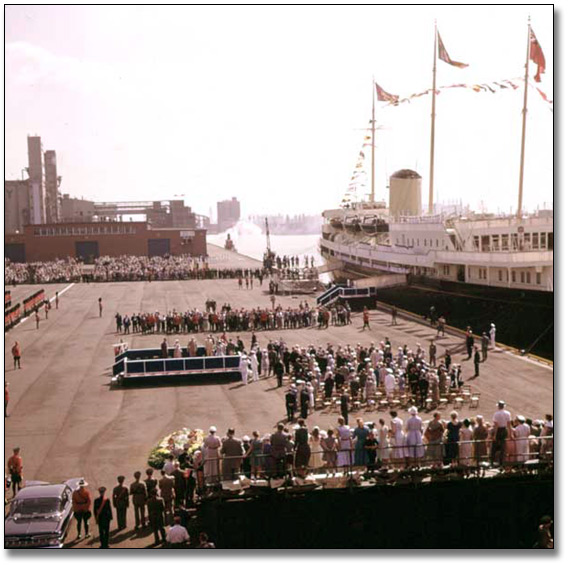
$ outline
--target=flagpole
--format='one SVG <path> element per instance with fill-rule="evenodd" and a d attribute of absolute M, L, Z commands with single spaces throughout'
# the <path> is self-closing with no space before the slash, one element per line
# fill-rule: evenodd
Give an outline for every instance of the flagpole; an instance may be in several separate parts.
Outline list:
<path fill-rule="evenodd" d="M 433 60 L 433 70 L 432 93 L 431 127 L 430 159 L 429 197 L 428 214 L 433 214 L 433 197 L 434 163 L 434 152 L 435 130 L 435 117 L 436 95 L 436 64 L 437 56 L 436 58 L 437 46 L 437 21 L 435 21 L 434 51 Z"/>
<path fill-rule="evenodd" d="M 372 131 L 371 140 L 372 144 L 371 159 L 371 187 L 370 202 L 374 203 L 375 197 L 375 99 L 376 95 L 375 90 L 375 80 L 373 75 L 372 88 L 373 93 L 372 102 Z"/>
<path fill-rule="evenodd" d="M 526 127 L 527 105 L 528 81 L 529 58 L 530 54 L 530 15 L 528 19 L 527 44 L 527 49 L 525 67 L 525 74 L 524 101 L 522 115 L 522 128 L 521 151 L 519 181 L 518 208 L 517 209 L 517 218 L 522 219 L 522 213 L 523 190 L 524 170 L 525 143 L 526 135 Z"/>

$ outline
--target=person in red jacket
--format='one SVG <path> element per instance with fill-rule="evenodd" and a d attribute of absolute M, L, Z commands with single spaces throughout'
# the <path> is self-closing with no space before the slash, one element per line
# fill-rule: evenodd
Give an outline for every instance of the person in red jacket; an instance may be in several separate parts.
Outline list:
<path fill-rule="evenodd" d="M 20 364 L 21 356 L 21 348 L 18 341 L 17 343 L 17 340 L 12 348 L 12 353 L 14 361 L 14 369 L 18 368 L 21 369 L 21 362 Z"/>
<path fill-rule="evenodd" d="M 368 307 L 364 307 L 363 314 L 363 330 L 367 328 L 370 329 L 370 322 L 369 324 L 370 319 L 369 312 L 367 308 Z"/>
<path fill-rule="evenodd" d="M 77 521 L 77 539 L 81 539 L 81 525 L 84 524 L 85 534 L 85 538 L 90 538 L 89 527 L 89 520 L 91 516 L 91 496 L 89 492 L 86 488 L 88 484 L 83 478 L 79 483 L 79 488 L 73 492 L 72 500 L 74 516 Z"/>
<path fill-rule="evenodd" d="M 7 463 L 10 476 L 12 484 L 13 496 L 16 496 L 17 491 L 18 491 L 22 488 L 23 478 L 23 461 L 21 456 L 19 447 L 15 447 L 13 450 L 13 455 L 9 458 Z"/>

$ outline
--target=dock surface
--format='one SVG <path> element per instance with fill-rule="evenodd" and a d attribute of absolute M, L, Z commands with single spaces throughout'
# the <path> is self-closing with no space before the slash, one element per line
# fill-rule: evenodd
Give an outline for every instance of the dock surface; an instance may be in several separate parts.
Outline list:
<path fill-rule="evenodd" d="M 40 327 L 36 329 L 34 319 L 28 319 L 5 334 L 5 376 L 10 385 L 9 418 L 5 419 L 5 459 L 9 457 L 14 446 L 21 446 L 25 479 L 59 482 L 70 477 L 86 477 L 93 495 L 101 484 L 113 489 L 118 475 L 124 474 L 130 484 L 134 470 L 146 470 L 149 451 L 166 435 L 183 427 L 207 429 L 214 424 L 222 437 L 229 426 L 234 427 L 239 437 L 258 429 L 262 433 L 271 432 L 275 424 L 286 419 L 284 395 L 286 388 L 277 389 L 275 378 L 264 379 L 246 386 L 239 382 L 206 385 L 148 386 L 121 388 L 110 388 L 113 347 L 120 337 L 115 333 L 115 314 L 204 308 L 207 298 L 236 307 L 269 307 L 271 303 L 266 280 L 261 288 L 257 280 L 253 290 L 239 289 L 237 279 L 226 280 L 145 282 L 83 283 L 68 285 L 43 285 L 50 299 L 58 289 L 61 296 L 59 310 L 51 309 L 48 321 L 42 312 Z M 466 360 L 462 341 L 459 337 L 447 336 L 437 340 L 438 356 L 451 349 L 453 362 L 462 362 L 464 382 L 480 393 L 479 408 L 460 410 L 460 418 L 481 414 L 491 420 L 497 399 L 504 399 L 511 414 L 541 419 L 553 410 L 553 370 L 551 366 L 524 359 L 504 350 L 490 351 L 488 360 L 481 364 L 480 377 L 473 379 L 473 363 Z M 362 331 L 362 315 L 355 313 L 350 326 L 257 332 L 258 341 L 262 347 L 271 339 L 283 338 L 288 345 L 364 344 L 377 343 L 389 336 L 394 349 L 405 344 L 414 349 L 419 342 L 426 349 L 436 330 L 418 323 L 402 320 L 392 327 L 390 315 L 374 310 L 371 314 L 371 330 Z M 129 535 L 122 535 L 111 547 L 145 547 L 153 541 L 151 531 L 134 538 L 132 508 L 128 514 Z M 133 334 L 121 337 L 133 348 L 158 347 L 164 336 Z M 336 423 L 339 413 L 324 414 L 318 411 L 308 417 L 309 429 L 316 425 L 324 429 Z M 297 307 L 300 301 L 316 304 L 316 295 L 277 297 L 276 305 Z M 10 350 L 16 339 L 22 346 L 22 370 L 14 370 Z M 373 412 L 350 412 L 350 425 L 359 416 L 375 421 L 388 415 L 377 410 Z M 30 294 L 41 285 L 21 285 L 16 291 Z M 221 264 L 227 263 L 229 253 L 218 247 L 217 257 Z M 170 344 L 177 338 L 185 345 L 189 335 L 167 336 Z M 242 332 L 241 337 L 248 348 L 251 335 Z M 97 300 L 102 297 L 103 316 L 99 317 Z M 88 540 L 76 547 L 99 547 Z M 196 334 L 197 341 L 202 344 L 206 334 Z M 429 420 L 431 413 L 421 411 L 422 418 Z M 443 416 L 448 419 L 450 407 Z"/>

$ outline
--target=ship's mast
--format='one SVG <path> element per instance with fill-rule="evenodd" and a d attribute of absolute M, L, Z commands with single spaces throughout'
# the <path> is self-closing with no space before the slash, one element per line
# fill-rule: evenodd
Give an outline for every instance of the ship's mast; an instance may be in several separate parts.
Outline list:
<path fill-rule="evenodd" d="M 375 128 L 375 101 L 376 97 L 375 80 L 373 76 L 372 85 L 372 118 L 371 123 L 372 127 L 371 144 L 371 185 L 370 202 L 374 203 L 375 199 Z"/>
<path fill-rule="evenodd" d="M 434 147 L 435 137 L 436 93 L 436 64 L 437 58 L 436 54 L 437 50 L 437 20 L 435 23 L 434 43 L 433 66 L 432 95 L 431 122 L 430 162 L 429 194 L 429 200 L 428 213 L 433 215 L 433 195 L 434 173 Z"/>
<path fill-rule="evenodd" d="M 521 151 L 520 165 L 519 182 L 519 190 L 518 199 L 517 218 L 522 218 L 523 185 L 524 173 L 525 140 L 526 134 L 527 99 L 528 87 L 528 75 L 530 51 L 530 16 L 529 16 L 527 36 L 527 49 L 525 65 L 524 99 L 522 115 L 522 128 Z"/>

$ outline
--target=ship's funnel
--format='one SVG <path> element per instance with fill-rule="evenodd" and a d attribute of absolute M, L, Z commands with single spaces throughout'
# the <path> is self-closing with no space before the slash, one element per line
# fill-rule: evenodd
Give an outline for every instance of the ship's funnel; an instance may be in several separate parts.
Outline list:
<path fill-rule="evenodd" d="M 397 218 L 401 216 L 420 216 L 422 210 L 421 185 L 422 177 L 416 172 L 409 169 L 402 169 L 392 174 L 390 178 L 389 201 L 389 206 L 390 216 Z"/>

